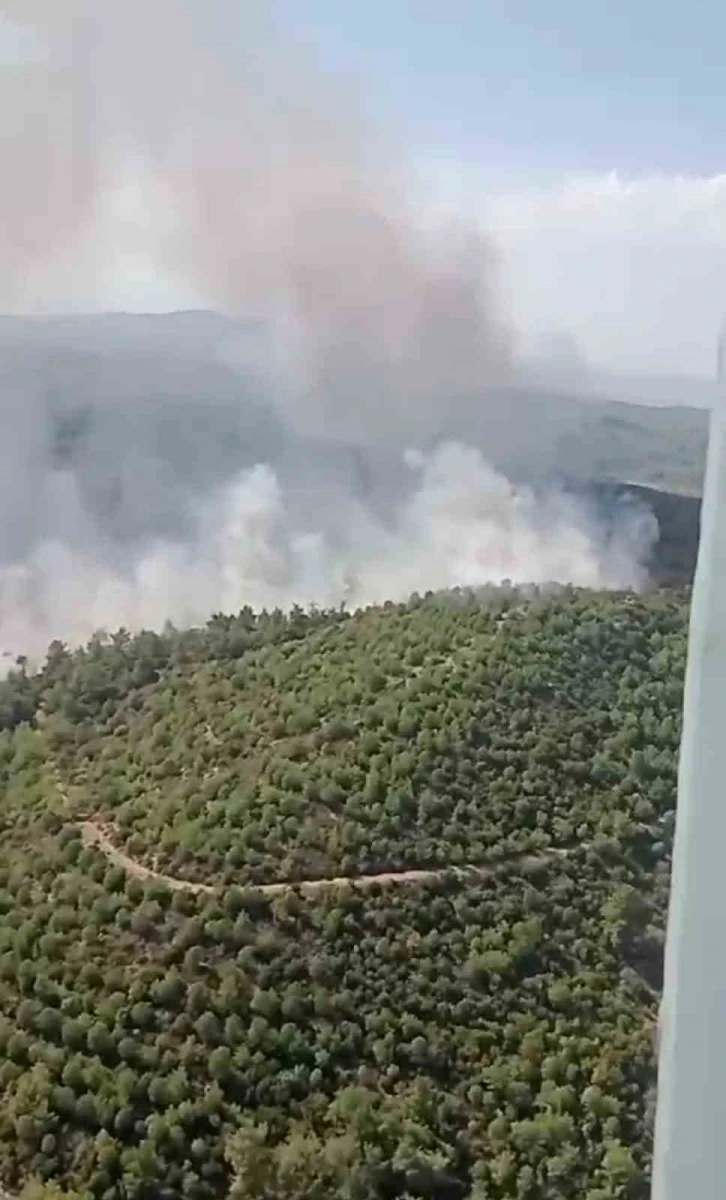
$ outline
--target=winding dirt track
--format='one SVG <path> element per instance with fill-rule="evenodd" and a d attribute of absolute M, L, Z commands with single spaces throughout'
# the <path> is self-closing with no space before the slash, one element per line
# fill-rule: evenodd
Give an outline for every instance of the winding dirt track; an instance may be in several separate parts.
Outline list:
<path fill-rule="evenodd" d="M 364 888 L 380 884 L 401 884 L 434 880 L 448 874 L 463 880 L 490 879 L 503 867 L 523 867 L 532 868 L 545 864 L 556 856 L 565 857 L 570 853 L 567 849 L 551 849 L 546 851 L 519 855 L 496 865 L 468 865 L 460 867 L 421 869 L 316 879 L 249 885 L 264 896 L 278 896 L 296 889 L 311 896 L 325 890 L 351 885 Z M 213 893 L 218 890 L 212 885 L 192 882 L 163 874 L 139 863 L 113 843 L 109 826 L 96 820 L 84 820 L 80 824 L 84 846 L 97 848 L 108 860 L 136 878 L 144 880 L 155 880 L 176 891 L 184 890 L 195 893 Z"/>

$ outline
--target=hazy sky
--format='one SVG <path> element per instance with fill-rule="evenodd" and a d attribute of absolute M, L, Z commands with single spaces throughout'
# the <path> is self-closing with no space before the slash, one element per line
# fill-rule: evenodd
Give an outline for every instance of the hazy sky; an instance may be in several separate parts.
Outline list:
<path fill-rule="evenodd" d="M 501 246 L 513 311 L 531 338 L 563 330 L 575 335 L 585 354 L 602 365 L 649 370 L 712 372 L 713 342 L 726 298 L 726 9 L 710 0 L 587 0 L 376 0 L 343 6 L 334 0 L 282 0 L 286 17 L 334 63 L 361 71 L 372 111 L 395 116 L 430 183 L 481 215 Z"/>
<path fill-rule="evenodd" d="M 365 4 L 339 5 L 335 0 L 281 0 L 280 9 L 302 34 L 314 40 L 331 61 L 362 68 L 374 78 L 379 111 L 399 110 L 422 145 L 441 152 L 483 158 L 493 170 L 572 169 L 713 172 L 721 168 L 726 120 L 723 98 L 723 61 L 726 44 L 726 13 L 708 0 L 685 5 L 681 0 L 594 0 L 578 5 L 566 0 L 370 0 Z"/>
<path fill-rule="evenodd" d="M 505 300 L 526 344 L 534 346 L 551 335 L 569 334 L 592 364 L 626 370 L 711 374 L 715 339 L 726 303 L 726 9 L 710 0 L 586 0 L 364 0 L 277 0 L 278 21 L 313 46 L 327 65 L 356 75 L 367 111 L 399 133 L 416 166 L 425 201 L 465 210 L 482 221 L 499 248 Z M 151 278 L 143 262 L 116 255 L 100 302 L 142 309 L 194 302 Z M 224 13 L 225 40 L 232 38 L 239 0 L 209 0 L 210 21 Z"/>

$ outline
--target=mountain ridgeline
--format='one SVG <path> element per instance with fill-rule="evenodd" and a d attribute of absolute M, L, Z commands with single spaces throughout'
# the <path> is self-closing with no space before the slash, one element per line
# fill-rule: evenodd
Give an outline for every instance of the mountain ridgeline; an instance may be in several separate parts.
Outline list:
<path fill-rule="evenodd" d="M 700 495 L 707 437 L 707 412 L 701 409 L 630 404 L 558 392 L 524 373 L 505 388 L 490 388 L 477 399 L 453 403 L 434 417 L 410 411 L 406 426 L 378 437 L 373 426 L 366 436 L 307 432 L 291 417 L 265 370 L 271 354 L 268 331 L 260 323 L 236 321 L 218 314 L 185 312 L 158 316 L 109 315 L 70 318 L 0 318 L 0 373 L 6 434 L 1 453 L 3 498 L 15 519 L 0 526 L 0 563 L 19 560 L 39 539 L 61 535 L 58 486 L 43 507 L 49 477 L 68 476 L 97 538 L 123 556 L 134 543 L 153 537 L 184 537 L 194 511 L 208 492 L 262 461 L 283 472 L 298 502 L 300 463 L 310 462 L 313 475 L 332 482 L 344 478 L 353 495 L 385 517 L 398 498 L 402 485 L 401 455 L 411 444 L 423 448 L 448 439 L 479 448 L 490 465 L 515 483 L 538 487 L 552 483 L 574 489 L 626 484 L 676 496 Z M 692 556 L 692 506 L 647 495 L 648 501 L 665 507 L 688 535 L 677 570 L 687 576 Z M 78 524 L 75 510 L 68 524 Z"/>

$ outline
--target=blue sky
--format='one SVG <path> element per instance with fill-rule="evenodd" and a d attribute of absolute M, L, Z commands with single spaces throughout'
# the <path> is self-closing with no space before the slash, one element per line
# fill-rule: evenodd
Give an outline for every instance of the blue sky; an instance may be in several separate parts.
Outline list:
<path fill-rule="evenodd" d="M 484 160 L 493 172 L 551 170 L 720 171 L 726 155 L 726 9 L 715 0 L 531 0 L 279 0 L 280 20 L 314 43 L 330 63 L 361 71 L 372 107 L 380 113 L 396 114 L 422 152 L 439 157 L 463 155 Z"/>

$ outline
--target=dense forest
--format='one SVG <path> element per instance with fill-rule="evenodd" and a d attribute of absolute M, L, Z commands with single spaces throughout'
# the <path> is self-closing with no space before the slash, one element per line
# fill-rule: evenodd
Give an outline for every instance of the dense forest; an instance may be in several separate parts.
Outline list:
<path fill-rule="evenodd" d="M 423 596 L 365 611 L 218 614 L 201 630 L 103 634 L 75 652 L 56 642 L 37 672 L 21 659 L 0 688 L 0 1179 L 11 1193 L 40 1197 L 328 1200 L 427 1197 L 449 1200 L 639 1200 L 647 1196 L 654 1083 L 654 1044 L 674 810 L 688 596 L 670 589 L 638 595 L 507 587 Z"/>

